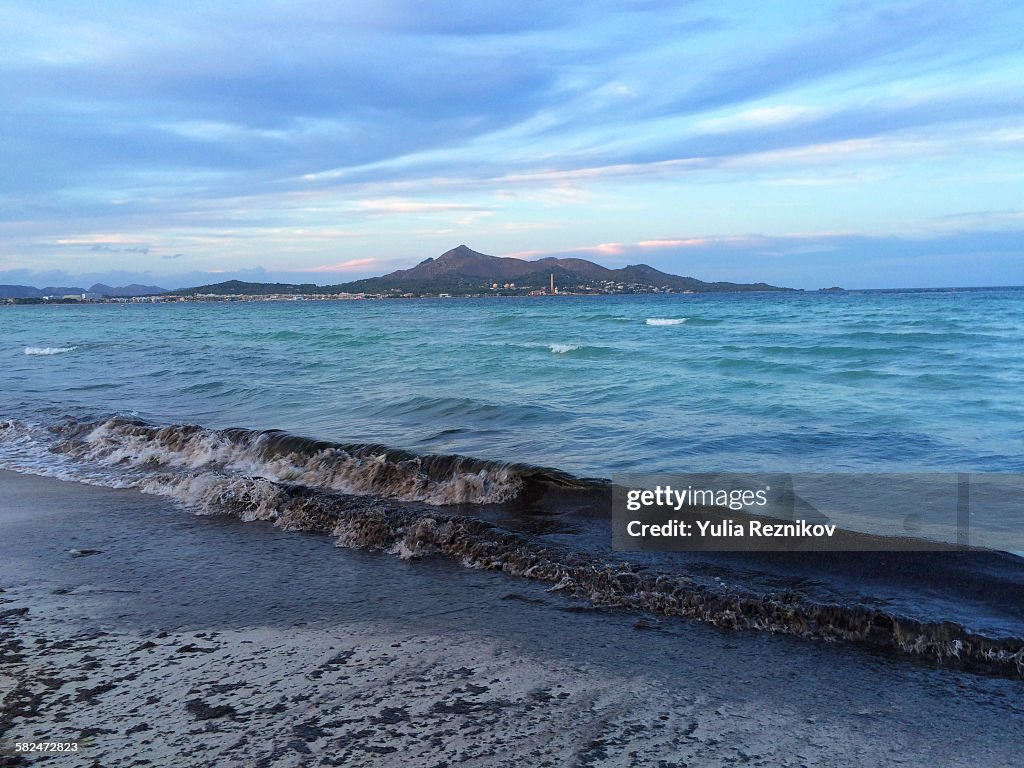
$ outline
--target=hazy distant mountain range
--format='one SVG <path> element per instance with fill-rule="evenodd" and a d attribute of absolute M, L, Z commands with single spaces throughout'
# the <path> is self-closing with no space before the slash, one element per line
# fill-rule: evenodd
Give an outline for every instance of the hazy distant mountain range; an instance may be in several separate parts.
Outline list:
<path fill-rule="evenodd" d="M 174 291 L 178 294 L 254 295 L 328 293 L 363 293 L 389 295 L 435 295 L 443 293 L 454 295 L 478 294 L 491 292 L 522 293 L 549 289 L 552 278 L 560 292 L 602 293 L 681 292 L 773 291 L 792 290 L 761 283 L 705 282 L 692 277 L 684 277 L 665 273 L 646 265 L 632 265 L 617 269 L 609 269 L 584 259 L 548 257 L 532 261 L 509 257 L 496 257 L 477 252 L 463 244 L 435 258 L 428 258 L 411 268 L 396 271 L 382 276 L 334 285 L 318 286 L 311 284 L 255 283 L 233 281 Z"/>
<path fill-rule="evenodd" d="M 29 298 L 41 298 L 45 296 L 60 297 L 67 295 L 74 295 L 79 296 L 83 294 L 114 298 L 153 295 L 165 293 L 166 289 L 156 286 L 150 286 L 131 284 L 126 286 L 114 287 L 101 283 L 97 283 L 87 289 L 79 287 L 57 286 L 50 286 L 42 288 L 20 285 L 0 285 L 0 299 Z"/>

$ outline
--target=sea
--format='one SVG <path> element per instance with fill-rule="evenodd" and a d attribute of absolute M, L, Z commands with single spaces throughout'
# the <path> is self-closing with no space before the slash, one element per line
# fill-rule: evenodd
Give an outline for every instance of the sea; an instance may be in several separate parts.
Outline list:
<path fill-rule="evenodd" d="M 1024 669 L 1024 563 L 1011 545 L 1004 552 L 674 553 L 657 557 L 611 551 L 607 510 L 609 480 L 625 473 L 939 473 L 1001 475 L 1024 474 L 1024 289 L 989 289 L 460 298 L 385 300 L 150 303 L 0 306 L 0 468 L 165 495 L 195 514 L 223 514 L 334 537 L 341 547 L 386 551 L 408 559 L 438 558 L 541 581 L 605 608 L 846 642 L 938 663 L 957 663 L 1019 675 Z"/>

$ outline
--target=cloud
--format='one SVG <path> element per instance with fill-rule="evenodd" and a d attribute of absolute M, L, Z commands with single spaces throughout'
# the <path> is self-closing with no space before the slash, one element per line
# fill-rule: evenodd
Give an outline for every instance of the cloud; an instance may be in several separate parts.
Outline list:
<path fill-rule="evenodd" d="M 323 265 L 294 271 L 305 272 L 342 272 L 362 269 L 379 264 L 379 259 L 371 258 L 350 259 L 333 265 Z"/>
<path fill-rule="evenodd" d="M 503 254 L 509 257 L 531 260 L 547 256 L 555 256 L 562 257 L 588 255 L 596 258 L 620 256 L 628 251 L 630 247 L 626 244 L 617 242 L 607 242 L 598 244 L 552 250 L 536 249 Z"/>
<path fill-rule="evenodd" d="M 819 116 L 822 112 L 821 107 L 793 105 L 775 105 L 744 110 L 730 116 L 709 118 L 698 122 L 698 127 L 709 133 L 718 133 L 744 130 L 770 128 L 797 123 L 805 123 Z"/>
<path fill-rule="evenodd" d="M 938 217 L 967 209 L 1001 211 L 1009 206 L 1024 103 L 1018 76 L 1024 61 L 1015 32 L 1024 22 L 1020 3 L 780 3 L 754 15 L 736 6 L 665 0 L 568 6 L 529 0 L 516 6 L 464 0 L 444 4 L 391 0 L 327 4 L 311 0 L 246 6 L 209 0 L 84 7 L 71 15 L 59 4 L 14 1 L 4 5 L 0 98 L 6 106 L 0 172 L 0 257 L 3 263 L 74 267 L 75 249 L 88 249 L 98 268 L 126 268 L 143 251 L 168 262 L 184 251 L 191 265 L 227 270 L 247 262 L 281 266 L 356 262 L 369 250 L 413 254 L 448 236 L 495 236 L 504 251 L 534 252 L 542 229 L 555 242 L 599 243 L 586 252 L 615 257 L 698 247 L 675 242 L 666 211 L 677 205 L 680 217 L 736 237 L 763 230 L 769 207 L 779 233 L 812 225 L 842 229 L 836 210 L 850 210 L 850 228 L 881 233 L 893 224 L 877 201 L 890 195 L 904 218 L 945 226 Z M 723 210 L 733 211 L 730 233 L 717 226 Z M 758 185 L 773 185 L 763 202 L 752 192 Z M 644 232 L 670 233 L 652 245 Z M 976 216 L 970 225 L 981 230 L 991 225 Z"/>
<path fill-rule="evenodd" d="M 708 238 L 687 238 L 683 239 L 660 239 L 639 241 L 635 245 L 639 248 L 675 248 L 701 246 L 710 244 L 712 240 Z"/>
<path fill-rule="evenodd" d="M 773 236 L 754 234 L 652 239 L 628 243 L 586 245 L 547 251 L 539 250 L 511 255 L 529 259 L 588 255 L 599 261 L 611 256 L 616 264 L 644 262 L 668 272 L 692 276 L 711 281 L 755 282 L 763 281 L 782 286 L 811 289 L 839 284 L 849 288 L 896 288 L 1024 285 L 1019 244 L 1024 231 L 1019 220 L 1017 230 L 963 231 L 911 236 L 875 236 L 854 232 L 810 232 Z"/>
<path fill-rule="evenodd" d="M 95 249 L 112 249 L 116 247 L 135 250 L 139 239 L 133 236 L 118 234 L 91 234 L 68 237 L 58 238 L 56 244 L 64 246 L 89 246 Z"/>
<path fill-rule="evenodd" d="M 964 42 L 984 29 L 987 20 L 978 18 L 978 9 L 964 5 L 916 2 L 897 5 L 891 3 L 842 5 L 778 45 L 752 46 L 730 59 L 731 64 L 708 72 L 666 106 L 674 112 L 693 112 L 757 99 L 847 72 L 875 74 L 877 68 L 898 68 L 902 78 L 935 67 L 937 61 L 962 56 Z M 1001 50 L 988 50 L 986 55 L 996 55 L 1008 49 L 1009 39 L 1003 39 Z"/>
<path fill-rule="evenodd" d="M 133 247 L 115 248 L 104 245 L 95 244 L 90 247 L 91 252 L 123 253 L 148 254 L 149 252 L 149 247 Z"/>
<path fill-rule="evenodd" d="M 472 204 L 449 202 L 429 202 L 393 198 L 389 199 L 358 200 L 353 207 L 355 211 L 377 215 L 387 215 L 464 212 L 469 211 L 481 211 L 480 207 Z"/>

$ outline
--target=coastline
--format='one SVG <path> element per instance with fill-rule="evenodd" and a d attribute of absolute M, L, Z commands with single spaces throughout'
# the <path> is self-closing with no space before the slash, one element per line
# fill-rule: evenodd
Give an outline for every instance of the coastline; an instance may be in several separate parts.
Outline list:
<path fill-rule="evenodd" d="M 11 765 L 10 742 L 23 739 L 80 739 L 80 753 L 58 757 L 59 765 L 183 765 L 243 765 L 307 765 L 313 755 L 323 764 L 613 765 L 632 764 L 772 765 L 925 764 L 1010 766 L 1024 759 L 1006 724 L 1023 720 L 1018 682 L 899 662 L 851 648 L 756 633 L 722 631 L 702 624 L 592 608 L 546 590 L 543 585 L 430 559 L 409 563 L 391 556 L 337 548 L 327 539 L 219 517 L 195 517 L 154 496 L 1 472 L 0 557 L 4 715 L 3 754 Z"/>
<path fill-rule="evenodd" d="M 366 301 L 383 300 L 496 299 L 592 298 L 603 299 L 614 297 L 645 296 L 701 297 L 729 295 L 773 294 L 786 295 L 829 296 L 859 294 L 949 293 L 981 291 L 1024 291 L 1024 286 L 1010 285 L 1000 286 L 954 286 L 891 288 L 823 288 L 819 289 L 779 287 L 761 290 L 667 291 L 635 291 L 619 293 L 602 293 L 563 291 L 555 293 L 514 293 L 492 292 L 465 294 L 453 293 L 391 294 L 361 293 L 302 293 L 238 294 L 233 293 L 185 295 L 169 291 L 162 294 L 125 297 L 105 297 L 93 299 L 63 298 L 46 300 L 21 297 L 0 298 L 0 306 L 79 306 L 84 305 L 254 303 L 277 303 L 299 301 L 329 302 Z"/>

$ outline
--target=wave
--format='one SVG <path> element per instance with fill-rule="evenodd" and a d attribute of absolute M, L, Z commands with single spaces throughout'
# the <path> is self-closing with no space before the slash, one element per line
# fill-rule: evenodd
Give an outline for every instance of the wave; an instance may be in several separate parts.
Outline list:
<path fill-rule="evenodd" d="M 549 345 L 550 352 L 557 354 L 563 354 L 580 349 L 580 345 L 559 343 L 553 343 Z"/>
<path fill-rule="evenodd" d="M 592 313 L 590 314 L 583 314 L 578 317 L 579 320 L 590 322 L 601 322 L 630 323 L 635 322 L 635 318 L 623 315 L 606 313 Z"/>
<path fill-rule="evenodd" d="M 552 354 L 567 355 L 578 357 L 596 359 L 602 359 L 615 356 L 619 354 L 619 349 L 613 346 L 593 344 L 553 343 L 545 345 Z"/>
<path fill-rule="evenodd" d="M 77 346 L 63 347 L 44 347 L 26 346 L 24 349 L 24 355 L 31 355 L 46 356 L 66 353 L 77 349 Z"/>
<path fill-rule="evenodd" d="M 462 421 L 474 421 L 487 425 L 504 424 L 521 424 L 529 422 L 544 422 L 551 417 L 550 409 L 537 404 L 505 404 L 491 403 L 470 398 L 449 396 L 435 397 L 419 395 L 407 399 L 394 401 L 380 400 L 373 412 L 385 417 L 393 417 L 397 415 L 424 417 L 439 417 L 445 420 L 458 419 Z"/>
<path fill-rule="evenodd" d="M 118 483 L 145 487 L 155 476 L 191 478 L 211 473 L 237 477 L 258 476 L 273 482 L 286 482 L 313 488 L 435 505 L 526 503 L 554 489 L 580 489 L 591 483 L 556 470 L 521 464 L 496 462 L 446 454 L 419 455 L 377 444 L 340 444 L 306 438 L 278 430 L 255 431 L 241 428 L 209 429 L 194 425 L 151 425 L 139 420 L 117 417 L 94 422 L 69 421 L 49 430 L 12 421 L 0 424 L 0 439 L 12 461 L 11 468 L 26 466 L 35 469 L 49 465 L 53 471 L 96 480 L 105 474 Z"/>
<path fill-rule="evenodd" d="M 690 318 L 647 318 L 645 324 L 649 326 L 669 326 L 680 325 L 688 322 Z"/>
<path fill-rule="evenodd" d="M 268 521 L 281 528 L 333 536 L 339 546 L 384 551 L 406 559 L 434 556 L 452 559 L 467 567 L 494 570 L 551 584 L 551 588 L 604 606 L 693 618 L 722 627 L 773 632 L 829 641 L 840 640 L 1010 676 L 1024 676 L 1024 642 L 1016 638 L 986 637 L 953 622 L 916 619 L 859 603 L 830 603 L 787 587 L 769 589 L 706 578 L 699 565 L 679 563 L 656 568 L 637 562 L 610 561 L 606 550 L 611 487 L 607 482 L 580 478 L 552 469 L 451 455 L 419 455 L 374 444 L 342 444 L 305 438 L 278 430 L 212 429 L 194 425 L 155 425 L 121 416 L 97 421 L 68 421 L 52 426 L 0 420 L 0 467 L 115 487 L 132 487 L 169 497 L 198 514 L 224 514 L 246 521 Z M 574 536 L 546 536 L 551 522 L 579 533 Z"/>

